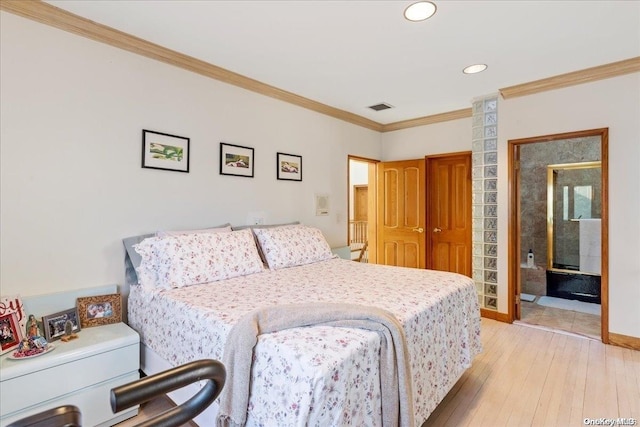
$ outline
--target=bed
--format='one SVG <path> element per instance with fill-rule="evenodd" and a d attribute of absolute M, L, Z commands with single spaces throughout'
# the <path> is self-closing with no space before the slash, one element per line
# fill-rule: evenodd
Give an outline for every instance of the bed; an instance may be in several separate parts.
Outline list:
<path fill-rule="evenodd" d="M 128 240 L 130 291 L 128 299 L 128 322 L 140 335 L 143 349 L 142 368 L 147 374 L 202 358 L 224 359 L 230 335 L 241 321 L 256 311 L 300 304 L 310 307 L 339 303 L 362 307 L 374 307 L 392 315 L 402 330 L 407 357 L 409 402 L 400 408 L 410 408 L 411 414 L 402 414 L 402 425 L 421 425 L 481 351 L 479 309 L 475 285 L 468 277 L 451 273 L 359 263 L 334 257 L 320 230 L 300 224 L 262 229 L 232 231 L 228 226 L 215 228 L 223 231 L 136 237 L 137 245 Z M 381 385 L 381 339 L 379 333 L 367 329 L 321 324 L 289 328 L 259 335 L 253 352 L 245 424 L 253 426 L 302 426 L 383 425 L 382 409 L 388 396 Z M 219 407 L 215 404 L 195 421 L 202 426 L 215 425 Z M 190 394 L 172 396 L 178 403 Z"/>

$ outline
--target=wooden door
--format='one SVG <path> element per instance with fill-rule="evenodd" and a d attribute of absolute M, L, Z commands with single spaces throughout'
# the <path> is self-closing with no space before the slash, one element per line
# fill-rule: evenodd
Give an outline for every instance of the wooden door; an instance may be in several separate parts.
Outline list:
<path fill-rule="evenodd" d="M 427 157 L 427 180 L 428 184 L 427 205 L 427 245 L 429 252 L 427 263 L 427 268 L 437 270 L 455 272 L 471 277 L 472 273 L 471 257 L 472 249 L 472 229 L 471 152 L 441 156 Z"/>
<path fill-rule="evenodd" d="M 425 163 L 424 159 L 403 161 L 383 162 L 377 164 L 377 186 L 378 202 L 377 229 L 377 263 L 389 265 L 420 268 L 425 268 Z"/>
<path fill-rule="evenodd" d="M 368 185 L 354 185 L 354 221 L 368 221 Z"/>

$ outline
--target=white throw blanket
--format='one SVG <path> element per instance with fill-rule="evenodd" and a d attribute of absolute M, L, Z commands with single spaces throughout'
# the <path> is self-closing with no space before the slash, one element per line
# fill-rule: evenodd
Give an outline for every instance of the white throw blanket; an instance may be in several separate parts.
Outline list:
<path fill-rule="evenodd" d="M 380 375 L 380 387 L 382 394 L 382 417 L 384 427 L 391 426 L 413 427 L 415 423 L 411 387 L 410 365 L 407 350 L 407 345 L 402 326 L 391 313 L 375 307 L 347 304 L 308 303 L 277 306 L 256 310 L 246 315 L 231 329 L 225 345 L 223 360 L 227 373 L 227 379 L 220 398 L 220 407 L 217 422 L 218 427 L 240 427 L 245 425 L 249 399 L 253 351 L 259 335 L 291 328 L 315 325 L 346 327 L 364 329 L 378 332 L 381 338 Z"/>

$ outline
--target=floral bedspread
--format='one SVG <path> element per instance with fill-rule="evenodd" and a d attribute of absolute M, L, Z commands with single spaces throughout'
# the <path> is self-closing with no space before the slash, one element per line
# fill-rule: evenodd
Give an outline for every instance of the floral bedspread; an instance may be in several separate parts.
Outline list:
<path fill-rule="evenodd" d="M 312 264 L 263 272 L 216 282 L 169 290 L 151 290 L 133 285 L 128 303 L 129 324 L 140 333 L 142 341 L 171 364 L 176 366 L 200 358 L 222 359 L 225 339 L 232 326 L 240 317 L 257 308 L 286 303 L 321 302 L 339 302 L 377 306 L 393 313 L 404 327 L 410 358 L 416 425 L 422 424 L 481 350 L 479 309 L 475 286 L 470 278 L 452 273 L 366 264 L 340 259 L 333 259 Z M 377 358 L 380 347 L 377 333 L 363 330 L 317 326 L 291 329 L 260 336 L 255 352 L 247 425 L 281 426 L 380 425 L 381 407 Z"/>

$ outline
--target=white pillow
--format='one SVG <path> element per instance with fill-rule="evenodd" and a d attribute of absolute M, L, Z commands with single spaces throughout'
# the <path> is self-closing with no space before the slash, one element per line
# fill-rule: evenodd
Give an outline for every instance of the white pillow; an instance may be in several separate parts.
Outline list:
<path fill-rule="evenodd" d="M 294 222 L 281 224 L 259 225 L 252 225 L 236 226 L 232 227 L 232 230 L 239 230 L 249 228 L 253 230 L 257 229 L 268 228 L 283 227 L 296 226 L 300 224 L 299 220 Z M 255 242 L 257 246 L 259 254 L 265 266 L 268 266 L 267 261 L 262 251 L 262 249 L 258 241 L 257 237 L 255 237 Z"/>
<path fill-rule="evenodd" d="M 223 233 L 232 231 L 230 224 L 228 224 L 223 226 L 211 228 L 201 229 L 188 230 L 168 231 L 157 231 L 156 234 L 157 237 L 161 237 L 181 235 L 187 234 L 206 233 Z"/>
<path fill-rule="evenodd" d="M 207 283 L 263 271 L 264 267 L 258 253 L 251 229 L 232 232 L 185 234 L 172 236 L 148 238 L 133 247 L 141 255 L 142 261 L 137 270 L 139 285 L 164 289 L 176 288 L 203 283 Z"/>
<path fill-rule="evenodd" d="M 253 230 L 257 238 L 269 268 L 273 270 L 307 264 L 329 259 L 333 257 L 330 247 L 320 230 L 316 228 L 300 225 L 296 226 L 291 226 L 259 229 L 257 228 Z"/>

